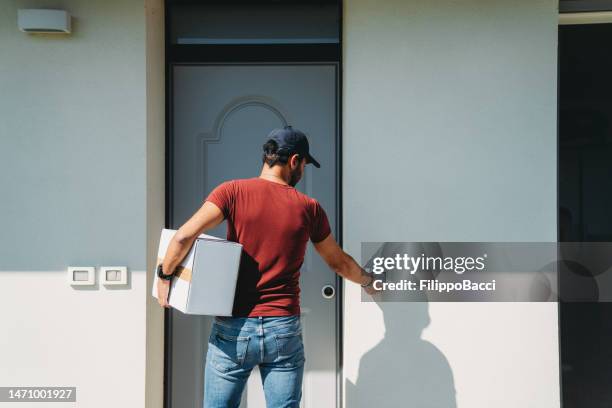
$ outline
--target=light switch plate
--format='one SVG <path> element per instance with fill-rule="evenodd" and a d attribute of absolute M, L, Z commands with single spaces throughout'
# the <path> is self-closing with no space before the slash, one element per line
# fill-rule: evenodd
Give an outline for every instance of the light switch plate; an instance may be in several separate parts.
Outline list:
<path fill-rule="evenodd" d="M 106 286 L 121 285 L 127 285 L 127 267 L 123 266 L 104 266 L 100 268 L 101 279 L 101 283 Z"/>
<path fill-rule="evenodd" d="M 70 285 L 75 286 L 91 286 L 95 285 L 95 267 L 68 267 L 67 273 L 68 277 L 68 281 Z"/>

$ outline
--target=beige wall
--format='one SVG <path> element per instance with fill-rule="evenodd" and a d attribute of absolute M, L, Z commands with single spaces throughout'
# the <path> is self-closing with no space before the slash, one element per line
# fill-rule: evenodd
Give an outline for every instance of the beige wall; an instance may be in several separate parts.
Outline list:
<path fill-rule="evenodd" d="M 147 270 L 152 271 L 156 262 L 160 230 L 165 227 L 165 102 L 164 7 L 164 0 L 145 0 L 146 14 L 146 78 L 147 136 L 146 140 L 147 174 L 146 222 L 147 226 Z M 146 304 L 146 389 L 145 408 L 163 408 L 164 311 L 149 294 L 153 283 L 153 273 L 147 273 L 147 291 L 144 295 Z"/>
<path fill-rule="evenodd" d="M 470 0 L 466 1 L 348 0 L 344 3 L 343 202 L 345 248 L 358 259 L 361 241 L 556 241 L 556 95 L 557 3 L 552 0 Z M 478 408 L 559 407 L 557 307 L 555 303 L 361 303 L 359 287 L 345 283 L 344 367 L 346 407 L 397 406 Z"/>
<path fill-rule="evenodd" d="M 0 287 L 4 288 L 0 300 L 2 331 L 0 338 L 0 383 L 4 386 L 76 386 L 78 407 L 145 407 L 160 407 L 163 360 L 161 310 L 152 299 L 145 270 L 151 270 L 152 246 L 151 234 L 158 234 L 164 214 L 163 8 L 160 0 L 132 1 L 21 0 L 0 2 L 0 110 L 4 113 L 0 122 L 0 181 L 4 195 L 0 207 L 4 226 L 0 235 Z M 73 35 L 28 35 L 17 30 L 18 8 L 63 8 L 73 15 Z M 82 266 L 125 265 L 130 271 L 129 287 L 110 290 L 98 284 L 94 289 L 73 289 L 67 282 L 65 268 L 76 264 Z"/>

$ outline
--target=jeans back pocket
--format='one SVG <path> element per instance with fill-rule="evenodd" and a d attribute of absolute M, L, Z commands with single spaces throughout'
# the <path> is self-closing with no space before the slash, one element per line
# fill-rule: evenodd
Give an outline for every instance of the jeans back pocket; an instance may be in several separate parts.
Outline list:
<path fill-rule="evenodd" d="M 302 333 L 301 329 L 293 332 L 277 333 L 274 335 L 277 347 L 278 359 L 283 359 L 295 357 L 302 357 L 304 352 L 303 340 Z"/>
<path fill-rule="evenodd" d="M 211 354 L 211 365 L 220 372 L 227 372 L 241 368 L 244 362 L 250 338 L 249 336 L 238 336 L 227 334 L 215 328 L 211 334 L 211 346 L 209 346 Z"/>

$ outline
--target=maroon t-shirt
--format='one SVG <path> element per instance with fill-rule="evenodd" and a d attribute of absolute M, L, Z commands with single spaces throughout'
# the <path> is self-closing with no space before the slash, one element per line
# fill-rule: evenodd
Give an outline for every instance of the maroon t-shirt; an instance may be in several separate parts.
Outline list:
<path fill-rule="evenodd" d="M 226 181 L 216 187 L 205 200 L 213 203 L 222 211 L 227 221 L 227 240 L 243 244 L 243 250 L 232 316 L 248 317 L 263 316 L 285 316 L 300 314 L 300 294 L 299 279 L 307 244 L 309 239 L 314 243 L 322 241 L 332 232 L 325 212 L 318 201 L 300 192 L 292 186 L 281 184 L 258 177 Z"/>

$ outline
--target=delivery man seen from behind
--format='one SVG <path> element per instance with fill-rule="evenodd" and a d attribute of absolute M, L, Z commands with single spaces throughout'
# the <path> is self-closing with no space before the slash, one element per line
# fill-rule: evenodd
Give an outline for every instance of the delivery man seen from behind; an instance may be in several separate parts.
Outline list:
<path fill-rule="evenodd" d="M 302 177 L 306 163 L 321 166 L 310 153 L 308 140 L 304 133 L 289 126 L 270 132 L 263 148 L 263 166 L 259 177 L 231 180 L 220 184 L 208 196 L 201 207 L 176 233 L 169 246 L 161 269 L 170 279 L 158 279 L 158 299 L 161 306 L 170 307 L 167 301 L 172 273 L 187 254 L 198 236 L 227 220 L 227 239 L 242 244 L 243 249 L 232 316 L 214 316 L 205 367 L 204 408 L 238 407 L 244 387 L 252 369 L 258 364 L 262 379 L 267 408 L 299 407 L 305 358 L 300 315 L 300 294 L 299 279 L 308 241 L 311 240 L 316 250 L 333 271 L 345 278 L 361 285 L 368 294 L 374 294 L 373 276 L 362 269 L 353 258 L 342 250 L 332 235 L 327 216 L 318 201 L 298 191 L 295 186 Z"/>

